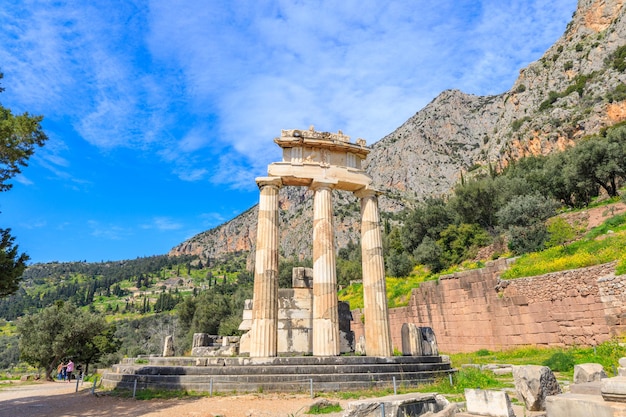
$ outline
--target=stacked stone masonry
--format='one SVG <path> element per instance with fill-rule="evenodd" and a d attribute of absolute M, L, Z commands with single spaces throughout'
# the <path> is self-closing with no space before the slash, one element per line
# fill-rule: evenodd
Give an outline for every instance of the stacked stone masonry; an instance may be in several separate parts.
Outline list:
<path fill-rule="evenodd" d="M 539 276 L 503 281 L 499 278 L 500 273 L 506 269 L 509 261 L 497 260 L 482 269 L 462 272 L 442 277 L 437 281 L 424 282 L 419 288 L 414 289 L 408 306 L 390 309 L 390 322 L 393 346 L 398 350 L 402 349 L 401 333 L 402 323 L 414 323 L 418 326 L 433 327 L 440 351 L 452 353 L 475 351 L 481 349 L 498 350 L 530 345 L 549 346 L 596 345 L 626 331 L 626 276 L 615 276 L 615 262 L 590 267 L 547 274 Z M 353 311 L 352 329 L 357 339 L 364 332 L 359 311 Z"/>

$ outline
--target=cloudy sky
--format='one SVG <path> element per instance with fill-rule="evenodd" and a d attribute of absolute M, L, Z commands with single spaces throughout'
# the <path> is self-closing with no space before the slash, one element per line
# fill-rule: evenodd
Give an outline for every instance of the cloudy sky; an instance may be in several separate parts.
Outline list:
<path fill-rule="evenodd" d="M 42 114 L 49 142 L 32 157 L 27 168 L 13 182 L 13 189 L 0 195 L 0 227 L 11 227 L 21 249 L 31 256 L 32 262 L 121 260 L 164 253 L 191 236 L 225 222 L 258 202 L 254 177 L 266 175 L 266 165 L 281 158 L 273 139 L 284 129 L 310 127 L 365 138 L 370 145 L 390 133 L 444 90 L 452 88 L 479 95 L 498 94 L 510 89 L 520 69 L 538 58 L 564 31 L 576 7 L 576 0 L 454 0 L 426 1 L 344 0 L 340 1 L 190 0 L 52 0 L 4 0 L 0 13 L 0 69 L 4 74 L 0 103 L 18 113 Z"/>

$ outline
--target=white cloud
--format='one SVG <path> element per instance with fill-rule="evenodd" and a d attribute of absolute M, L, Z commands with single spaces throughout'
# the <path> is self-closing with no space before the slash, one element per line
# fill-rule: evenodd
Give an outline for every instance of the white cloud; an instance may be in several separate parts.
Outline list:
<path fill-rule="evenodd" d="M 125 238 L 131 234 L 129 230 L 123 227 L 112 224 L 103 224 L 96 220 L 89 220 L 87 224 L 90 230 L 90 235 L 95 237 L 100 238 L 107 240 L 121 240 Z"/>
<path fill-rule="evenodd" d="M 32 181 L 22 174 L 17 174 L 14 178 L 15 181 L 21 184 L 29 186 L 34 184 L 33 181 Z"/>
<path fill-rule="evenodd" d="M 181 229 L 182 225 L 172 219 L 165 217 L 157 217 L 153 219 L 153 223 L 156 228 L 161 231 L 168 231 Z"/>
<path fill-rule="evenodd" d="M 158 156 L 181 181 L 207 180 L 237 188 L 254 188 L 253 177 L 264 174 L 266 165 L 278 159 L 281 153 L 272 140 L 285 128 L 306 128 L 313 123 L 319 131 L 343 131 L 354 138 L 363 136 L 370 145 L 399 126 L 444 89 L 457 88 L 475 94 L 497 94 L 509 88 L 521 66 L 536 58 L 560 35 L 576 4 L 575 0 L 496 1 L 446 0 L 436 3 L 363 0 L 295 2 L 285 0 L 221 2 L 151 0 L 147 5 L 132 2 L 111 4 L 107 1 L 57 3 L 52 1 L 21 4 L 15 0 L 0 12 L 4 34 L 0 33 L 0 58 L 15 102 L 36 111 L 52 109 L 60 118 L 67 117 L 86 141 L 102 149 L 126 147 Z M 48 167 L 60 176 L 64 158 L 59 153 L 47 156 Z"/>

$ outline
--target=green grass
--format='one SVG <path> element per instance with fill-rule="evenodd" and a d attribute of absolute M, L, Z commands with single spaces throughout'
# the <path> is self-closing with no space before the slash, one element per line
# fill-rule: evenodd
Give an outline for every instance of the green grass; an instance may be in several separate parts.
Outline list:
<path fill-rule="evenodd" d="M 192 391 L 182 390 L 166 390 L 144 389 L 138 389 L 135 393 L 135 398 L 139 400 L 168 399 L 179 399 L 208 396 L 208 393 L 200 393 Z M 123 398 L 132 398 L 133 390 L 122 390 L 115 389 L 108 392 L 108 395 Z"/>
<path fill-rule="evenodd" d="M 466 261 L 459 265 L 453 266 L 437 274 L 431 273 L 428 268 L 421 265 L 417 265 L 408 277 L 401 278 L 391 277 L 386 277 L 386 288 L 388 303 L 388 307 L 391 308 L 407 306 L 410 300 L 412 289 L 417 288 L 424 282 L 438 279 L 440 276 L 457 272 L 484 267 L 484 263 Z M 351 309 L 363 308 L 363 286 L 360 282 L 346 287 L 339 291 L 338 296 L 339 300 L 349 302 Z"/>
<path fill-rule="evenodd" d="M 494 373 L 487 370 L 483 370 L 473 367 L 463 367 L 452 376 L 452 384 L 450 384 L 450 379 L 448 376 L 439 378 L 433 383 L 419 386 L 417 392 L 435 392 L 446 395 L 463 395 L 465 388 L 474 389 L 499 389 L 513 386 L 508 379 L 496 377 Z"/>
<path fill-rule="evenodd" d="M 571 378 L 573 374 L 573 368 L 574 364 L 593 363 L 599 363 L 603 366 L 608 375 L 612 375 L 614 366 L 618 364 L 620 358 L 626 356 L 626 348 L 620 345 L 621 339 L 614 338 L 595 347 L 571 347 L 566 349 L 560 348 L 540 348 L 531 346 L 502 351 L 492 352 L 484 349 L 471 353 L 460 353 L 450 355 L 453 367 L 459 367 L 463 364 L 500 364 L 523 365 L 542 365 L 559 367 L 553 370 Z"/>
<path fill-rule="evenodd" d="M 320 405 L 316 404 L 312 406 L 311 406 L 308 411 L 307 410 L 306 414 L 327 414 L 332 413 L 339 412 L 343 410 L 341 406 L 338 404 L 324 404 Z"/>

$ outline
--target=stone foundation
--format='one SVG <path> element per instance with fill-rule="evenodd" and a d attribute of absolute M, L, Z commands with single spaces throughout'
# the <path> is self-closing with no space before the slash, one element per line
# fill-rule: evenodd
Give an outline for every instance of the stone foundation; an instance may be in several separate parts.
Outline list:
<path fill-rule="evenodd" d="M 390 309 L 390 322 L 393 346 L 398 350 L 402 350 L 401 328 L 404 323 L 414 323 L 418 326 L 430 326 L 437 336 L 437 343 L 441 351 L 450 353 L 475 351 L 481 349 L 499 350 L 531 345 L 548 346 L 597 345 L 626 330 L 626 276 L 615 276 L 615 262 L 585 268 L 505 281 L 499 279 L 500 273 L 506 269 L 510 260 L 499 260 L 490 263 L 483 269 L 462 272 L 442 277 L 437 281 L 424 282 L 419 288 L 413 289 L 409 305 L 405 307 Z M 360 310 L 353 310 L 354 319 L 351 326 L 357 338 L 364 333 Z"/>

